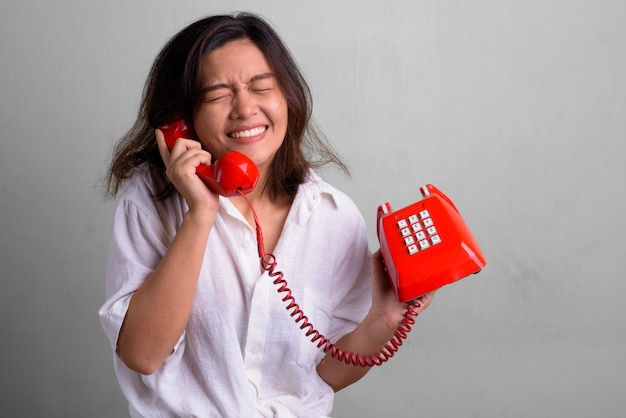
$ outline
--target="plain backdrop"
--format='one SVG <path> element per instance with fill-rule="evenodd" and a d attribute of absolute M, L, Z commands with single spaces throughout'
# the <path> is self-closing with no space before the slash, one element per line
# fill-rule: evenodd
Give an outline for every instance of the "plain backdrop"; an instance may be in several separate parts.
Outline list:
<path fill-rule="evenodd" d="M 376 249 L 375 213 L 384 201 L 399 209 L 419 198 L 418 186 L 432 182 L 454 200 L 484 250 L 488 265 L 480 274 L 441 289 L 433 305 L 420 318 L 398 355 L 337 396 L 334 417 L 622 417 L 626 408 L 626 279 L 626 162 L 626 3 L 618 0 L 419 0 L 375 1 L 371 0 L 165 1 L 4 0 L 0 14 L 0 415 L 8 417 L 124 417 L 128 408 L 115 379 L 109 346 L 96 314 L 103 301 L 109 225 L 114 202 L 104 199 L 101 182 L 115 142 L 134 121 L 145 77 L 156 53 L 175 32 L 204 15 L 241 10 L 258 12 L 272 22 L 294 54 L 313 90 L 315 119 L 351 169 L 351 178 L 329 169 L 321 175 L 354 198 L 367 221 L 371 249 Z"/>

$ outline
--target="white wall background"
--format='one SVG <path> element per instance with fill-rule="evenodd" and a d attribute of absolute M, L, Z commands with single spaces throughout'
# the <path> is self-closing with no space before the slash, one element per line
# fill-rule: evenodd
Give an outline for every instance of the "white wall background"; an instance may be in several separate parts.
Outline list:
<path fill-rule="evenodd" d="M 126 405 L 114 377 L 109 349 L 96 313 L 103 300 L 107 241 L 112 202 L 103 200 L 99 184 L 114 142 L 132 124 L 149 66 L 163 43 L 183 26 L 205 15 L 236 10 L 254 10 L 272 20 L 297 58 L 314 91 L 316 119 L 352 169 L 351 179 L 329 171 L 325 178 L 352 195 L 368 221 L 372 248 L 376 245 L 374 220 L 377 206 L 387 200 L 397 209 L 418 198 L 418 185 L 431 181 L 453 198 L 482 245 L 489 265 L 481 274 L 442 289 L 396 358 L 337 396 L 335 417 L 619 417 L 626 411 L 626 307 L 623 301 L 626 290 L 626 169 L 624 164 L 626 131 L 626 3 L 616 0 L 529 0 L 524 2 L 483 0 L 319 1 L 151 1 L 7 0 L 0 7 L 0 415 L 10 417 L 125 417 Z"/>

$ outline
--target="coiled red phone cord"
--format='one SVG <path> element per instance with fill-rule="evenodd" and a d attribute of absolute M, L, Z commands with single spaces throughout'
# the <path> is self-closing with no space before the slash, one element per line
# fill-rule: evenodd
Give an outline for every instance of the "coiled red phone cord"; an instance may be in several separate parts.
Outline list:
<path fill-rule="evenodd" d="M 323 348 L 324 353 L 330 352 L 331 356 L 348 364 L 365 367 L 379 366 L 393 357 L 408 335 L 419 313 L 414 310 L 422 306 L 419 302 L 414 300 L 407 303 L 407 309 L 399 326 L 390 341 L 378 352 L 370 354 L 361 354 L 345 351 L 333 343 L 316 329 L 298 305 L 281 271 L 276 271 L 277 264 L 275 255 L 265 252 L 262 231 L 257 215 L 251 203 L 245 194 L 239 191 L 251 210 L 255 220 L 258 251 L 262 267 L 273 280 L 274 284 L 278 286 L 277 291 L 285 296 L 281 300 L 286 303 L 286 309 L 291 311 L 290 315 L 295 318 L 295 321 L 310 339 L 312 343 L 317 343 L 318 348 Z"/>

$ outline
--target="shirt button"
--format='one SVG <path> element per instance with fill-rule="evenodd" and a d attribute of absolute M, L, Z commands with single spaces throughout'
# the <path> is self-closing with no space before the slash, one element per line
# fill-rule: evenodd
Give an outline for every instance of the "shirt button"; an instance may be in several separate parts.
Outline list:
<path fill-rule="evenodd" d="M 247 249 L 251 246 L 251 242 L 248 240 L 244 240 L 242 244 L 243 248 Z"/>
<path fill-rule="evenodd" d="M 260 353 L 261 352 L 261 348 L 260 346 L 255 344 L 256 345 L 252 345 L 250 349 L 251 353 L 255 355 Z"/>

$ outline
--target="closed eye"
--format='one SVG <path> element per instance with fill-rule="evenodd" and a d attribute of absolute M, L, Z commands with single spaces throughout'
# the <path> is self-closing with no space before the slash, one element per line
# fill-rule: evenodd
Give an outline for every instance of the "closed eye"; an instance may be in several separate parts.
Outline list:
<path fill-rule="evenodd" d="M 250 83 L 250 91 L 257 93 L 263 93 L 268 92 L 273 90 L 275 86 L 275 77 L 271 74 L 264 74 L 253 78 Z"/>
<path fill-rule="evenodd" d="M 232 95 L 229 93 L 223 93 L 225 94 L 221 94 L 215 95 L 216 94 L 211 95 L 207 94 L 204 99 L 205 103 L 213 103 L 221 101 L 226 99 L 230 97 Z"/>

